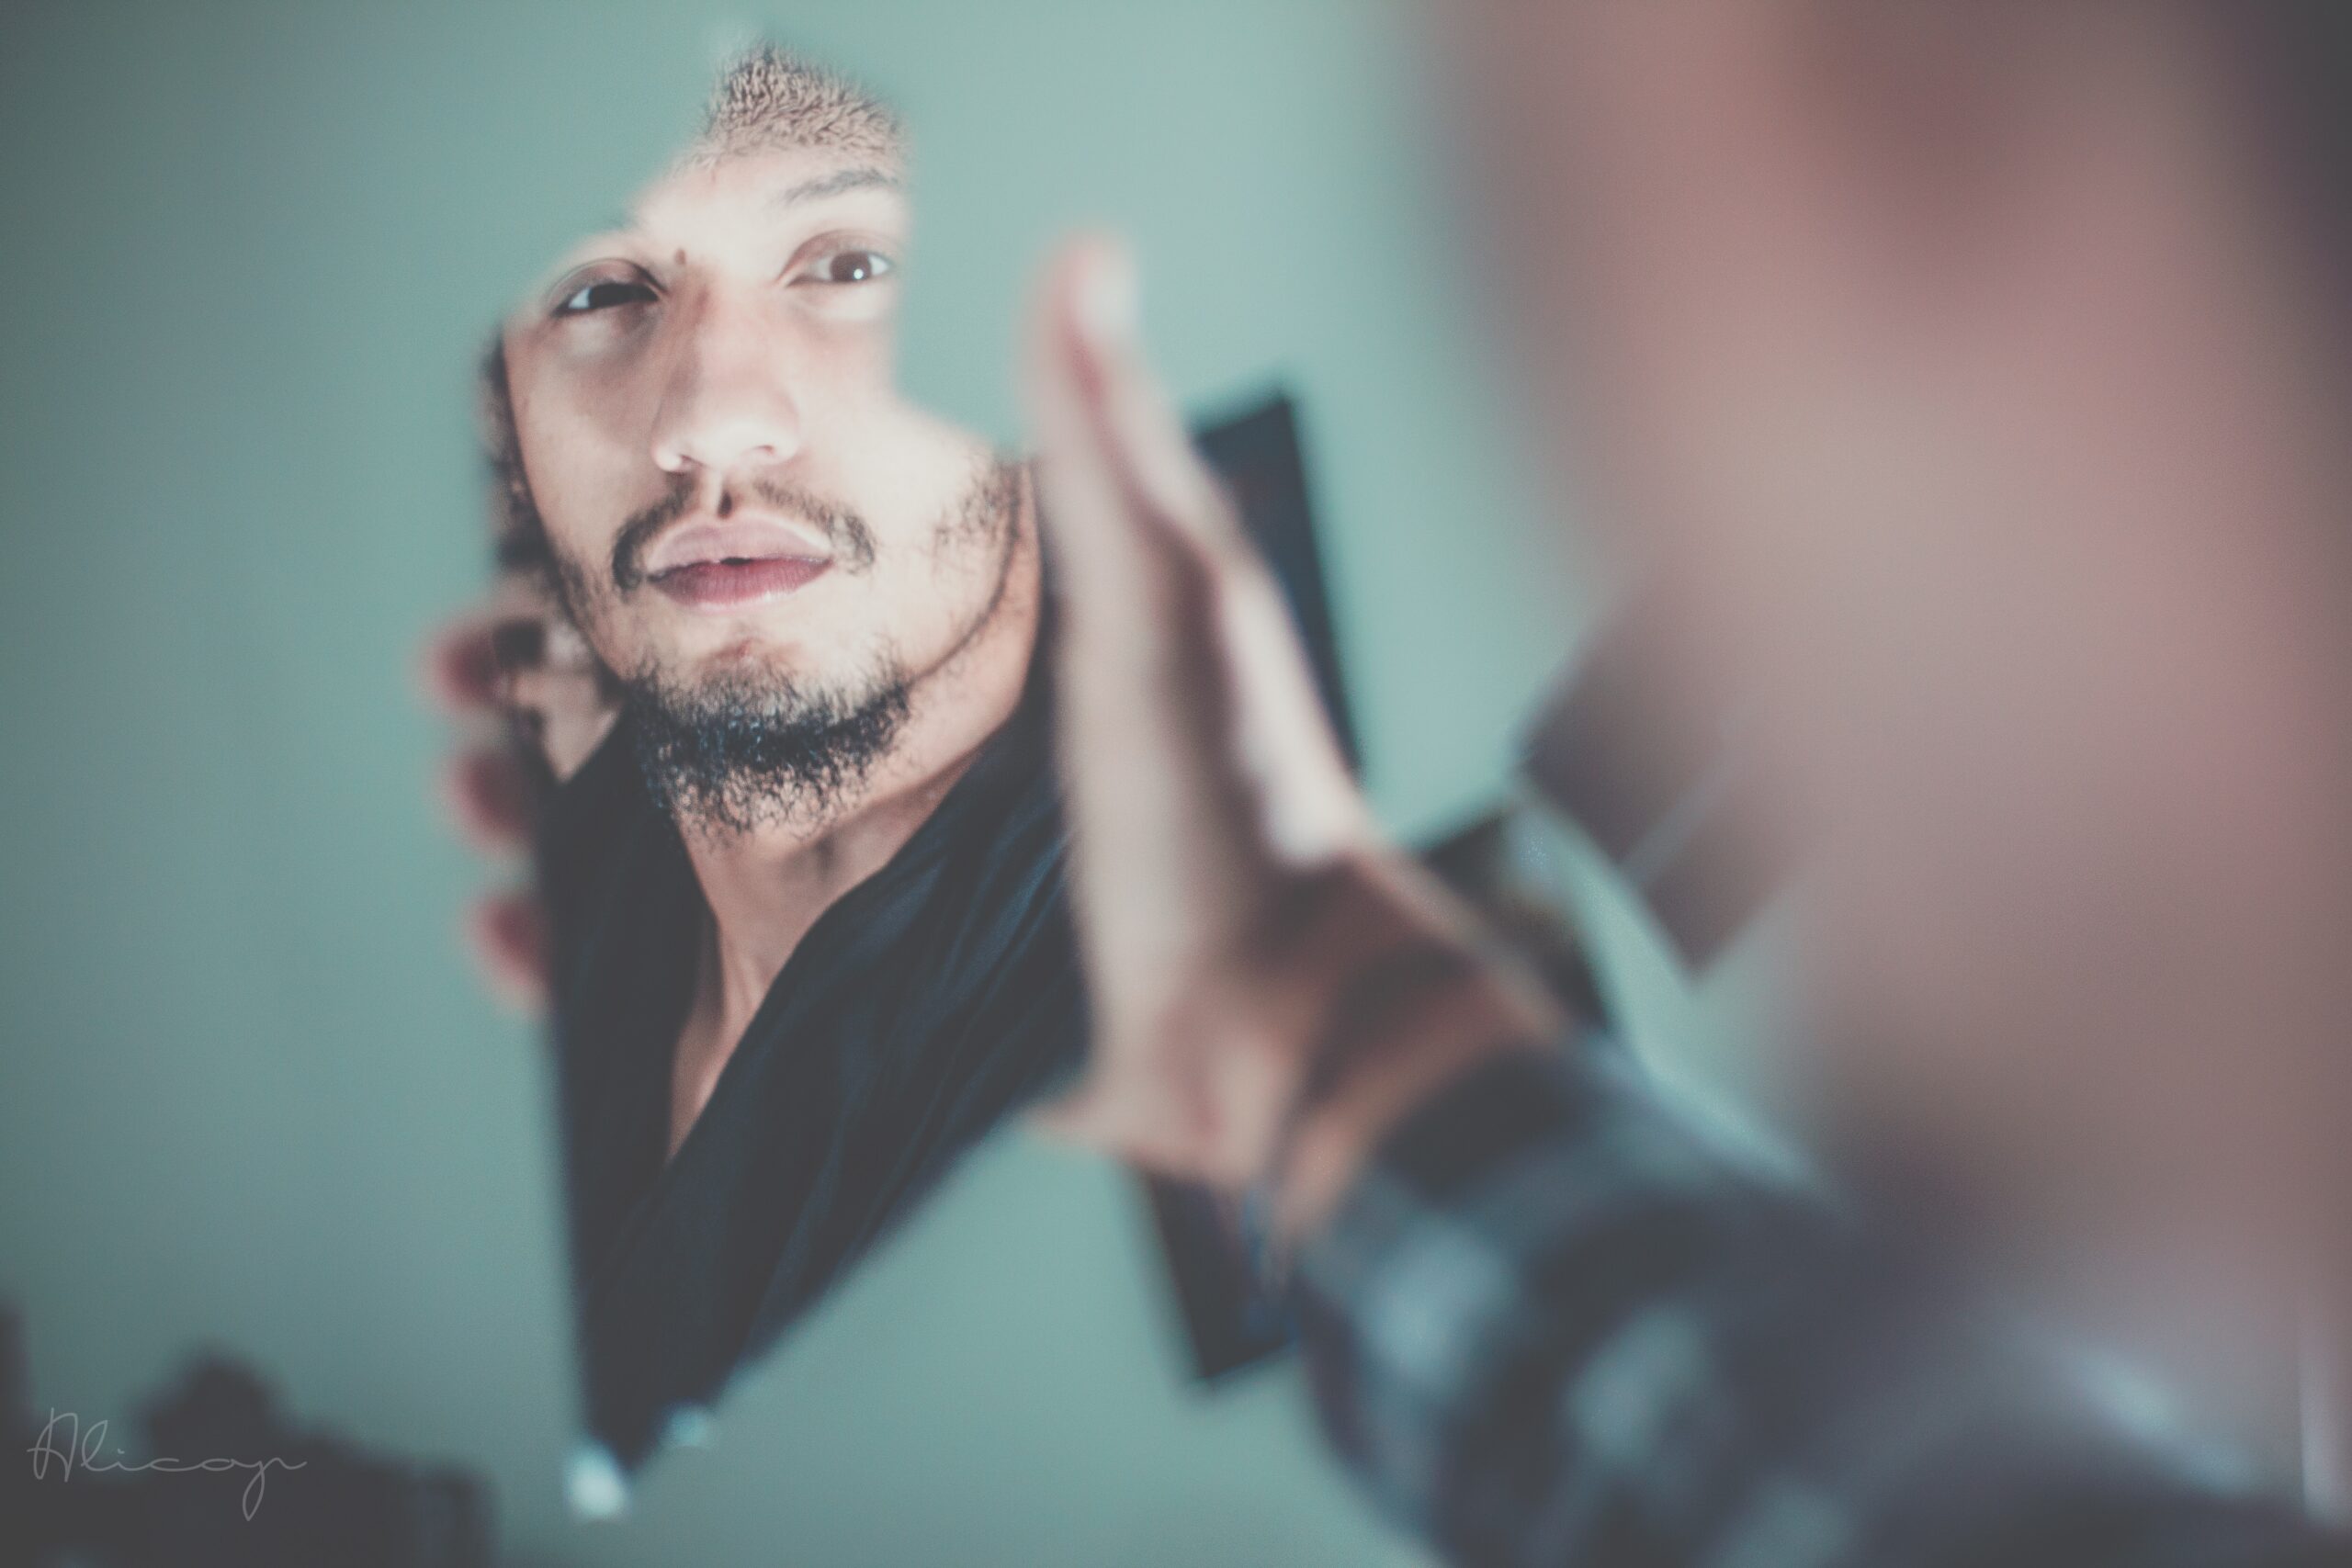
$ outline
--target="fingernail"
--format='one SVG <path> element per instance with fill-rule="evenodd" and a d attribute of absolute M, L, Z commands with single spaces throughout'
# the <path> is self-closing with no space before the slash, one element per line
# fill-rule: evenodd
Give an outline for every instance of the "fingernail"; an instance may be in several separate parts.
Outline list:
<path fill-rule="evenodd" d="M 1132 341 L 1136 335 L 1138 281 L 1131 252 L 1123 242 L 1105 238 L 1089 245 L 1078 281 L 1075 312 L 1078 328 L 1092 346 L 1099 348 L 1114 347 Z"/>

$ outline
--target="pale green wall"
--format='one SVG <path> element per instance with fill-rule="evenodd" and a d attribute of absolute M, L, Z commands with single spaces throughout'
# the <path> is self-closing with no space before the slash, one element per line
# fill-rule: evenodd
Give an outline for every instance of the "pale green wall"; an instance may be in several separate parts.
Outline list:
<path fill-rule="evenodd" d="M 477 587 L 483 556 L 467 379 L 481 330 L 530 270 L 642 176 L 688 120 L 716 49 L 754 22 L 864 68 L 912 107 L 926 155 L 910 374 L 956 412 L 1001 429 L 1012 308 L 1049 220 L 1078 212 L 1129 222 L 1149 269 L 1148 316 L 1182 393 L 1197 400 L 1284 378 L 1304 399 L 1374 794 L 1393 822 L 1422 828 L 1483 796 L 1501 771 L 1513 718 L 1579 628 L 1539 560 L 1548 536 L 1498 458 L 1498 404 L 1471 380 L 1478 259 L 1425 140 L 1414 39 L 1385 4 L 1303 0 L 816 0 L 770 15 L 689 3 L 235 6 L 157 3 L 10 6 L 0 34 L 0 1291 L 29 1310 L 39 1402 L 118 1419 L 199 1342 L 261 1362 L 308 1419 L 491 1470 L 517 1560 L 568 1562 L 1361 1563 L 1402 1560 L 1324 1469 L 1290 1371 L 1209 1403 L 1184 1391 L 1132 1195 L 1111 1171 L 1020 1140 L 1003 1143 L 721 1416 L 718 1448 L 666 1464 L 619 1526 L 570 1524 L 556 1490 L 571 1402 L 545 1083 L 532 1030 L 498 1015 L 472 982 L 453 924 L 477 869 L 442 829 L 427 783 L 441 739 L 411 679 L 419 630 Z"/>

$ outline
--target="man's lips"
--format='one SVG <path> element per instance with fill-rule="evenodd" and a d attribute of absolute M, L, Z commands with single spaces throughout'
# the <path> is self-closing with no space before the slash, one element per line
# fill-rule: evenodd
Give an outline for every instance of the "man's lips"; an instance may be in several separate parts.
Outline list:
<path fill-rule="evenodd" d="M 643 567 L 648 581 L 674 601 L 694 608 L 725 609 L 799 589 L 831 566 L 830 541 L 806 525 L 771 515 L 739 513 L 729 518 L 694 521 L 670 530 L 649 552 Z"/>
<path fill-rule="evenodd" d="M 642 570 L 649 579 L 679 568 L 714 561 L 796 557 L 819 560 L 831 558 L 831 540 L 820 528 L 775 513 L 738 509 L 722 519 L 707 513 L 673 525 L 660 536 L 643 559 Z"/>
<path fill-rule="evenodd" d="M 732 608 L 774 595 L 793 592 L 831 568 L 828 560 L 786 556 L 760 558 L 734 558 L 699 562 L 673 569 L 651 578 L 654 586 L 673 600 L 691 608 L 710 609 Z"/>

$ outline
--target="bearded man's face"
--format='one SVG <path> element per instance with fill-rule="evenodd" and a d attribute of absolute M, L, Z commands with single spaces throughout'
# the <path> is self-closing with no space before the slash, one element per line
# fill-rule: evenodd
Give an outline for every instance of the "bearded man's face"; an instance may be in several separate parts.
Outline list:
<path fill-rule="evenodd" d="M 773 810 L 820 809 L 888 750 L 911 686 L 948 664 L 987 622 L 1004 592 L 1021 508 L 1023 475 L 975 436 L 917 410 L 896 389 L 894 335 L 910 217 L 896 127 L 874 114 L 763 101 L 731 126 L 720 122 L 634 204 L 624 225 L 576 245 L 503 325 L 502 347 L 514 458 L 567 611 L 628 694 L 649 775 L 678 807 L 741 827 Z"/>

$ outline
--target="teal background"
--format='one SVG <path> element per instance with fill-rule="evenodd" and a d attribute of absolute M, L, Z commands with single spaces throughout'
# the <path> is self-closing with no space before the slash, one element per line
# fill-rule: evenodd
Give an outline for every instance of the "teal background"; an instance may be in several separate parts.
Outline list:
<path fill-rule="evenodd" d="M 1429 37 L 1380 0 L 820 0 L 767 14 L 699 4 L 15 5 L 0 31 L 6 268 L 0 317 L 0 1292 L 28 1311 L 37 1403 L 120 1422 L 198 1346 L 262 1366 L 300 1420 L 488 1472 L 515 1562 L 1377 1563 L 1415 1562 L 1323 1463 L 1294 1368 L 1259 1374 L 1214 1400 L 1188 1390 L 1136 1195 L 1114 1170 L 1017 1135 L 1000 1142 L 719 1414 L 714 1447 L 665 1461 L 619 1522 L 573 1522 L 560 1494 L 573 1408 L 548 1087 L 535 1029 L 495 1010 L 457 939 L 458 909 L 484 873 L 444 829 L 430 781 L 446 737 L 417 694 L 419 637 L 484 581 L 484 526 L 469 380 L 485 329 L 538 264 L 615 207 L 688 128 L 720 50 L 757 28 L 863 72 L 911 111 L 922 212 L 906 372 L 938 404 L 1001 434 L 1013 430 L 1007 358 L 1026 271 L 1063 222 L 1115 220 L 1137 238 L 1151 331 L 1179 394 L 1197 407 L 1284 381 L 1303 400 L 1344 648 L 1378 807 L 1401 832 L 1437 828 L 1498 789 L 1517 718 L 1582 631 L 1589 578 L 1512 459 L 1508 409 L 1481 377 L 1480 256 L 1424 85 Z M 1575 878 L 1618 987 L 1642 1020 L 1688 1021 L 1654 944 L 1587 869 Z"/>

